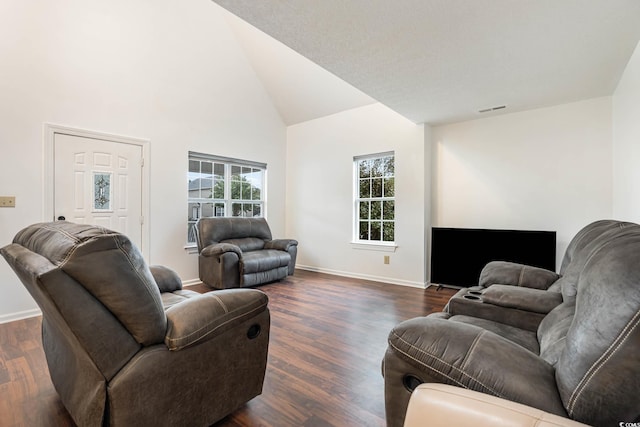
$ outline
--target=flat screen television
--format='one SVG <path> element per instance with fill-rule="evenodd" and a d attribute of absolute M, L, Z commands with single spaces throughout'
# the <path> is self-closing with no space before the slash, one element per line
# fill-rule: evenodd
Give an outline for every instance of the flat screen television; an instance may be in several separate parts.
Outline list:
<path fill-rule="evenodd" d="M 481 270 L 489 261 L 509 261 L 544 268 L 555 272 L 556 264 L 556 232 L 550 231 L 450 228 L 432 227 L 431 256 L 431 276 L 430 281 L 432 285 L 467 287 L 477 285 Z"/>

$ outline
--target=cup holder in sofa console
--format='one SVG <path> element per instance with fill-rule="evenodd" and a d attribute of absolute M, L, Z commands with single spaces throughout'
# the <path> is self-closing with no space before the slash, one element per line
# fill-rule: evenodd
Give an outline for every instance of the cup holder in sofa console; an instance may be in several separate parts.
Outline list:
<path fill-rule="evenodd" d="M 467 292 L 469 293 L 467 294 L 478 296 L 482 295 L 482 292 L 480 291 L 472 290 Z"/>
<path fill-rule="evenodd" d="M 482 299 L 479 296 L 475 295 L 465 294 L 467 295 L 463 295 L 463 298 L 470 300 L 475 300 L 479 301 Z"/>

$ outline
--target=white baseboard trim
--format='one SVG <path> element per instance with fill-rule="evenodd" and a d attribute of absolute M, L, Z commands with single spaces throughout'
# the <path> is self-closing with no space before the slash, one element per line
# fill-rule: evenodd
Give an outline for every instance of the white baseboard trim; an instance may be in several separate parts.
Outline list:
<path fill-rule="evenodd" d="M 5 314 L 0 316 L 0 324 L 7 323 L 28 318 L 34 317 L 42 315 L 42 312 L 38 309 L 33 309 L 29 310 L 26 310 L 18 312 Z"/>
<path fill-rule="evenodd" d="M 426 288 L 427 284 L 422 282 L 409 281 L 405 280 L 386 277 L 375 276 L 371 275 L 341 271 L 311 266 L 296 264 L 297 269 L 334 275 L 345 277 L 354 278 L 379 282 L 424 289 Z"/>
<path fill-rule="evenodd" d="M 427 286 L 427 287 L 431 287 L 432 286 L 440 288 L 440 287 L 445 288 L 459 290 L 464 288 L 465 287 L 460 286 L 444 284 L 441 284 L 429 282 Z"/>
<path fill-rule="evenodd" d="M 199 279 L 192 279 L 190 280 L 182 281 L 182 285 L 187 287 L 202 284 L 202 281 Z"/>

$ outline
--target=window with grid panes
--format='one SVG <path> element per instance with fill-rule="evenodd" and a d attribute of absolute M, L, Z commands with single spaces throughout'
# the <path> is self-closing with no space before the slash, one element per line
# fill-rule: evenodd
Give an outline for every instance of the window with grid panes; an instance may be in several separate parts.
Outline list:
<path fill-rule="evenodd" d="M 355 229 L 355 242 L 378 242 L 393 243 L 395 239 L 395 194 L 394 153 L 390 152 L 354 158 L 355 174 L 355 216 L 356 220 Z"/>
<path fill-rule="evenodd" d="M 202 217 L 222 217 L 226 216 L 245 217 L 260 217 L 264 215 L 264 197 L 266 164 L 199 153 L 189 152 L 188 185 L 188 205 L 187 244 L 195 244 L 195 222 Z"/>

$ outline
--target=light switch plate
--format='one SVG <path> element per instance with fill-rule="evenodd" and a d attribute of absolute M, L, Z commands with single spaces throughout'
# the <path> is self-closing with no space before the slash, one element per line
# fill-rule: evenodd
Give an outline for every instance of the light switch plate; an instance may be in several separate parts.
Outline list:
<path fill-rule="evenodd" d="M 15 196 L 0 196 L 0 207 L 15 207 Z"/>

